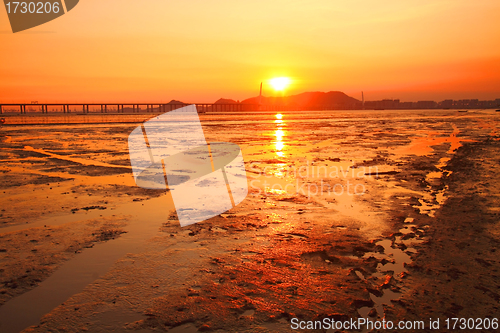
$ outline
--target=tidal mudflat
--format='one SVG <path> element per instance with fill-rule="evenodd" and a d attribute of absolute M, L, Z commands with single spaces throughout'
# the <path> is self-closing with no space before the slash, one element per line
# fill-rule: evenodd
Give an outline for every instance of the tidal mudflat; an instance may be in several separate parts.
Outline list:
<path fill-rule="evenodd" d="M 249 196 L 234 209 L 201 223 L 180 228 L 169 192 L 142 189 L 134 185 L 127 149 L 127 137 L 141 119 L 106 123 L 106 117 L 81 116 L 81 124 L 45 119 L 42 124 L 19 124 L 17 117 L 8 117 L 0 133 L 0 331 L 53 332 L 163 331 L 178 332 L 289 332 L 291 318 L 306 320 L 365 318 L 399 321 L 457 317 L 494 318 L 498 313 L 499 299 L 500 183 L 497 171 L 500 153 L 498 113 L 476 109 L 463 114 L 453 110 L 405 111 L 348 111 L 224 113 L 200 115 L 207 141 L 236 142 L 243 150 L 249 186 Z"/>

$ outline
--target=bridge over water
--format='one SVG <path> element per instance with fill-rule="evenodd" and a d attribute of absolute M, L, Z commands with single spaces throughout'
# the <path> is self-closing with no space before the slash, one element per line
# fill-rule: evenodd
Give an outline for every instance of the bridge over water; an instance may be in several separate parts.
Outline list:
<path fill-rule="evenodd" d="M 174 110 L 189 105 L 195 104 L 199 113 L 210 112 L 241 111 L 253 111 L 257 110 L 268 111 L 275 111 L 284 110 L 285 106 L 273 105 L 241 104 L 241 103 L 230 104 L 216 103 L 123 103 L 41 103 L 33 103 L 0 104 L 0 114 L 12 113 L 16 114 L 41 113 L 77 113 L 81 114 L 98 113 L 162 113 Z"/>

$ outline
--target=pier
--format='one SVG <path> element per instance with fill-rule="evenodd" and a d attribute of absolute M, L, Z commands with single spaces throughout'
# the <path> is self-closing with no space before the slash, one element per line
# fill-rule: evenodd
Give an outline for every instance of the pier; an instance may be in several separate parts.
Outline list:
<path fill-rule="evenodd" d="M 217 103 L 41 103 L 33 102 L 31 103 L 0 104 L 0 114 L 19 114 L 40 113 L 44 114 L 51 113 L 73 113 L 84 114 L 107 113 L 162 113 L 174 110 L 189 105 L 195 104 L 199 113 L 211 112 L 242 111 L 253 111 L 257 110 L 270 111 L 279 111 L 284 109 L 284 107 L 276 106 L 260 106 L 256 104 L 245 104 L 237 103 L 233 104 Z"/>

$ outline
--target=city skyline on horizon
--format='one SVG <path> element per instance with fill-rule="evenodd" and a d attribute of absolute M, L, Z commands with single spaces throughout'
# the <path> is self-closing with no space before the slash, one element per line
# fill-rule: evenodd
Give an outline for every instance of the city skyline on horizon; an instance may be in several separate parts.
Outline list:
<path fill-rule="evenodd" d="M 257 94 L 256 95 L 250 96 L 240 99 L 234 98 L 231 96 L 221 96 L 208 101 L 195 99 L 191 98 L 187 99 L 179 98 L 175 96 L 164 97 L 156 100 L 134 100 L 130 99 L 120 100 L 113 100 L 109 99 L 103 100 L 95 100 L 89 101 L 88 99 L 78 100 L 63 100 L 59 101 L 55 100 L 49 100 L 29 98 L 25 100 L 11 101 L 4 101 L 0 98 L 0 104 L 51 104 L 49 103 L 60 104 L 69 103 L 69 104 L 82 102 L 86 104 L 101 103 L 111 103 L 118 102 L 122 104 L 131 104 L 138 103 L 140 104 L 153 102 L 166 103 L 173 101 L 178 101 L 184 103 L 204 103 L 209 104 L 218 102 L 220 100 L 232 100 L 238 103 L 249 99 L 256 98 L 260 95 Z M 399 96 L 388 98 L 370 98 L 363 90 L 359 92 L 360 97 L 364 92 L 364 101 L 369 102 L 388 101 L 409 102 L 430 101 L 438 103 L 449 101 L 496 101 L 500 100 L 500 91 L 496 94 L 492 94 L 493 98 L 478 98 L 476 95 L 469 98 L 451 98 L 433 99 L 419 98 L 411 100 L 407 100 L 397 97 Z M 262 97 L 267 98 L 285 99 L 290 97 L 308 93 L 323 93 L 338 92 L 343 93 L 349 97 L 356 99 L 360 102 L 362 102 L 362 97 L 359 98 L 345 92 L 337 90 L 332 90 L 328 91 L 306 91 L 285 95 L 276 93 L 268 95 L 262 94 Z"/>

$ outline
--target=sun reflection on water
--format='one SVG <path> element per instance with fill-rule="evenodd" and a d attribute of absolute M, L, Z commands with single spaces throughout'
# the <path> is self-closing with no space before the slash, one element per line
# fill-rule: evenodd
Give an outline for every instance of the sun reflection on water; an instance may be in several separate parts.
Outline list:
<path fill-rule="evenodd" d="M 275 144 L 276 154 L 280 157 L 284 157 L 285 155 L 284 151 L 285 145 L 283 141 L 283 137 L 287 135 L 286 134 L 282 127 L 284 125 L 284 121 L 282 120 L 283 116 L 282 114 L 277 114 L 274 116 L 278 119 L 275 122 L 278 128 L 275 132 L 276 141 Z"/>

